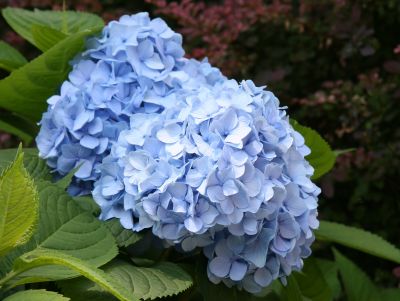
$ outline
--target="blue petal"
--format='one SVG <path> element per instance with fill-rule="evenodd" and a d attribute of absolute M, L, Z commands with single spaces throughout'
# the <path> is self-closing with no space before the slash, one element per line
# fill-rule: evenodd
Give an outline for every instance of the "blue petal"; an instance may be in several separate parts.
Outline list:
<path fill-rule="evenodd" d="M 215 275 L 218 277 L 226 277 L 230 271 L 231 265 L 229 258 L 223 257 L 215 257 L 214 259 L 210 261 L 208 266 L 210 271 Z"/>
<path fill-rule="evenodd" d="M 272 276 L 268 269 L 264 268 L 258 268 L 254 274 L 254 279 L 256 283 L 262 287 L 266 287 L 273 281 Z"/>
<path fill-rule="evenodd" d="M 193 233 L 197 233 L 198 232 L 202 229 L 203 225 L 203 221 L 200 218 L 196 217 L 190 217 L 186 219 L 185 219 L 184 223 L 186 228 L 187 229 L 191 232 Z"/>
<path fill-rule="evenodd" d="M 263 228 L 255 241 L 244 249 L 243 256 L 244 258 L 254 264 L 255 266 L 260 268 L 264 266 L 266 262 L 268 249 L 270 243 L 274 235 L 274 231 L 270 229 Z"/>
<path fill-rule="evenodd" d="M 232 280 L 235 281 L 241 281 L 244 277 L 246 275 L 247 269 L 247 264 L 244 263 L 239 261 L 234 261 L 232 264 L 229 275 Z"/>

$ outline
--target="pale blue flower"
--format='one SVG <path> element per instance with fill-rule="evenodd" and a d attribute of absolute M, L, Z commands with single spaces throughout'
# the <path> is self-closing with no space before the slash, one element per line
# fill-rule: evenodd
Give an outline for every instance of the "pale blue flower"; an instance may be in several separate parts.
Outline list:
<path fill-rule="evenodd" d="M 203 84 L 196 88 L 184 87 L 159 100 L 153 102 L 161 107 L 157 112 L 143 112 L 132 115 L 129 129 L 122 131 L 118 140 L 112 147 L 111 155 L 118 163 L 124 184 L 125 199 L 130 199 L 133 205 L 124 207 L 132 216 L 131 229 L 136 231 L 146 228 L 152 228 L 153 233 L 171 245 L 179 245 L 185 252 L 201 246 L 209 260 L 208 273 L 211 280 L 216 283 L 222 281 L 228 285 L 236 285 L 255 293 L 279 277 L 283 279 L 294 270 L 301 270 L 303 258 L 309 256 L 314 229 L 318 227 L 316 215 L 318 189 L 310 180 L 313 170 L 304 158 L 309 152 L 301 135 L 295 132 L 273 94 L 255 86 L 249 81 L 240 83 L 231 80 L 217 82 L 213 85 Z M 95 184 L 94 198 L 104 200 L 100 187 L 104 185 L 103 174 Z M 120 198 L 119 190 L 110 200 L 111 204 Z M 110 211 L 108 204 L 99 203 L 105 213 Z"/>
<path fill-rule="evenodd" d="M 252 81 L 229 80 L 207 62 L 183 58 L 182 37 L 173 31 L 160 19 L 151 20 L 146 12 L 110 22 L 99 37 L 91 38 L 86 51 L 75 59 L 69 79 L 64 82 L 59 93 L 48 100 L 49 108 L 43 117 L 37 142 L 40 154 L 58 174 L 64 175 L 79 166 L 69 193 L 80 194 L 91 192 L 101 210 L 100 219 L 118 218 L 124 228 L 134 231 L 149 229 L 166 243 L 184 251 L 201 248 L 209 260 L 207 271 L 211 281 L 241 288 L 253 293 L 258 292 L 279 277 L 283 282 L 291 272 L 302 268 L 304 258 L 311 254 L 310 247 L 314 239 L 313 231 L 318 228 L 317 211 L 317 200 L 320 190 L 310 179 L 314 171 L 305 158 L 310 152 L 302 136 L 291 127 L 284 108 L 279 107 L 279 100 L 263 87 L 256 87 Z"/>
<path fill-rule="evenodd" d="M 37 142 L 40 154 L 58 174 L 64 175 L 84 163 L 76 174 L 72 186 L 71 192 L 85 194 L 90 192 L 91 183 L 97 179 L 99 174 L 96 170 L 99 162 L 110 153 L 112 144 L 116 142 L 122 131 L 128 129 L 132 114 L 158 112 L 162 109 L 164 99 L 174 91 L 182 88 L 183 85 L 192 90 L 198 87 L 199 83 L 212 85 L 224 79 L 218 69 L 210 66 L 207 61 L 200 62 L 183 58 L 182 37 L 170 29 L 162 19 L 151 20 L 146 12 L 131 16 L 124 16 L 118 21 L 112 21 L 104 29 L 100 36 L 92 38 L 88 41 L 88 49 L 72 62 L 73 68 L 69 75 L 68 80 L 63 83 L 60 93 L 48 99 L 49 109 L 43 116 Z M 63 151 L 63 144 L 74 144 L 74 159 L 70 152 L 67 156 Z M 132 128 L 128 138 L 130 142 L 141 138 Z M 171 145 L 168 149 L 176 156 L 179 151 L 179 146 Z M 87 182 L 79 191 L 79 185 L 74 185 L 82 180 Z M 175 102 L 171 97 L 170 106 Z"/>

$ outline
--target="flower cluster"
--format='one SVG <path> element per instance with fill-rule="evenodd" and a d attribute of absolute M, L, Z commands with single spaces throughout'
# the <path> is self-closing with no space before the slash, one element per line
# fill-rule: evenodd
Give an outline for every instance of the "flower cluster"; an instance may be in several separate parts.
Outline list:
<path fill-rule="evenodd" d="M 101 219 L 119 218 L 123 227 L 137 232 L 150 227 L 156 236 L 184 251 L 190 251 L 200 246 L 209 260 L 208 273 L 210 280 L 215 283 L 223 282 L 229 286 L 236 285 L 250 292 L 258 292 L 277 278 L 283 279 L 294 270 L 302 269 L 302 258 L 311 255 L 310 246 L 314 239 L 313 230 L 317 228 L 317 197 L 320 191 L 310 180 L 314 170 L 304 158 L 309 152 L 302 136 L 291 127 L 285 111 L 272 93 L 256 86 L 250 81 L 237 82 L 226 78 L 206 62 L 184 59 L 180 36 L 171 31 L 161 19 L 149 20 L 147 14 L 138 14 L 131 17 L 123 16 L 119 22 L 111 22 L 104 30 L 102 36 L 91 41 L 88 49 L 75 64 L 68 81 L 63 84 L 60 95 L 51 98 L 48 112 L 44 114 L 41 131 L 37 140 L 41 154 L 58 173 L 64 174 L 79 166 L 75 192 L 83 192 L 93 184 L 92 195 L 101 208 Z"/>
<path fill-rule="evenodd" d="M 199 62 L 183 58 L 182 37 L 170 29 L 162 19 L 151 20 L 146 12 L 131 16 L 124 16 L 118 21 L 112 21 L 105 27 L 101 37 L 88 40 L 88 50 L 77 57 L 73 63 L 73 69 L 69 76 L 69 80 L 63 83 L 60 95 L 55 95 L 48 100 L 49 109 L 43 116 L 41 123 L 41 130 L 37 138 L 37 143 L 41 156 L 46 159 L 49 165 L 61 175 L 65 175 L 76 167 L 81 166 L 75 176 L 74 185 L 69 189 L 72 194 L 84 194 L 90 192 L 93 182 L 98 178 L 97 167 L 104 157 L 109 154 L 112 144 L 117 141 L 120 131 L 129 128 L 129 117 L 138 112 L 156 112 L 158 107 L 145 99 L 161 99 L 185 83 L 187 88 L 195 88 L 198 84 L 216 81 L 223 78 L 219 70 L 210 66 L 207 61 Z"/>

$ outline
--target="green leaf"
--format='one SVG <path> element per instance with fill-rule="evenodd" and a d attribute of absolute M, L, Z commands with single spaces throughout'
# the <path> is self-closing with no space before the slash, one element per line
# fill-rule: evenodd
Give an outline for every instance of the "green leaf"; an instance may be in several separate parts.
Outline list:
<path fill-rule="evenodd" d="M 335 259 L 340 272 L 341 277 L 344 285 L 348 301 L 371 301 L 384 300 L 379 298 L 379 294 L 377 289 L 367 275 L 352 262 L 336 250 L 334 250 Z"/>
<path fill-rule="evenodd" d="M 67 34 L 57 30 L 50 27 L 39 25 L 33 25 L 32 28 L 32 33 L 35 44 L 42 52 L 46 51 L 52 47 L 56 44 L 61 41 L 67 37 Z"/>
<path fill-rule="evenodd" d="M 333 299 L 336 300 L 338 299 L 341 293 L 341 286 L 340 282 L 338 278 L 338 269 L 335 263 L 335 262 L 329 260 L 321 259 L 316 259 L 316 262 L 320 270 L 323 274 L 323 276 L 330 288 L 332 293 Z"/>
<path fill-rule="evenodd" d="M 121 282 L 119 278 L 114 278 L 103 271 L 95 267 L 80 259 L 70 256 L 58 251 L 50 250 L 37 249 L 18 258 L 14 265 L 14 271 L 24 271 L 38 267 L 51 265 L 62 266 L 71 269 L 76 272 L 99 285 L 102 289 L 110 293 L 119 300 L 124 301 L 132 301 L 137 300 L 133 295 Z"/>
<path fill-rule="evenodd" d="M 294 129 L 300 133 L 305 139 L 305 143 L 311 150 L 311 154 L 306 157 L 306 158 L 314 169 L 315 171 L 311 179 L 317 179 L 332 169 L 334 165 L 336 159 L 336 155 L 332 150 L 327 142 L 314 130 L 310 128 L 301 125 L 294 120 L 291 120 L 291 123 Z"/>
<path fill-rule="evenodd" d="M 38 127 L 35 123 L 28 121 L 13 114 L 9 112 L 0 112 L 0 129 L 5 132 L 12 134 L 19 137 L 26 145 L 30 144 L 37 133 Z"/>
<path fill-rule="evenodd" d="M 188 289 L 192 284 L 192 278 L 181 268 L 175 264 L 167 262 L 161 262 L 151 267 L 138 267 L 126 262 L 120 260 L 116 260 L 103 267 L 104 271 L 113 278 L 118 280 L 120 284 L 128 289 L 131 295 L 138 299 L 153 299 L 176 295 Z M 100 287 L 91 285 L 82 279 L 77 278 L 69 281 L 64 281 L 59 283 L 65 295 L 70 296 L 73 300 L 80 301 L 89 299 L 87 294 L 101 297 L 106 297 L 101 295 L 102 291 Z"/>
<path fill-rule="evenodd" d="M 137 267 L 131 264 L 120 261 L 116 261 L 106 267 L 105 270 L 113 276 L 121 281 L 125 287 L 129 288 L 131 293 L 138 298 L 149 299 L 153 299 L 161 297 L 165 297 L 175 295 L 184 291 L 190 287 L 193 283 L 191 277 L 182 269 L 178 265 L 171 263 L 163 262 L 151 267 Z"/>
<path fill-rule="evenodd" d="M 400 299 L 400 289 L 382 289 L 380 293 L 381 299 L 379 300 L 388 301 L 399 301 Z"/>
<path fill-rule="evenodd" d="M 8 44 L 2 41 L 0 41 L 0 68 L 11 72 L 12 71 L 19 68 L 20 67 L 27 63 L 27 61 L 25 57 L 17 50 Z"/>
<path fill-rule="evenodd" d="M 3 301 L 66 301 L 70 300 L 70 299 L 59 294 L 55 292 L 52 292 L 44 290 L 28 290 L 24 291 L 21 291 L 14 294 L 4 299 Z"/>
<path fill-rule="evenodd" d="M 93 199 L 92 196 L 79 196 L 73 198 L 76 203 L 83 209 L 86 211 L 90 212 L 96 216 L 98 216 L 100 213 L 101 209 Z M 105 223 L 106 225 L 107 227 L 107 223 Z"/>
<path fill-rule="evenodd" d="M 74 301 L 106 301 L 113 301 L 117 300 L 117 299 L 99 287 L 97 284 L 82 277 L 69 280 L 58 281 L 57 285 L 63 293 L 65 295 L 69 297 Z"/>
<path fill-rule="evenodd" d="M 310 258 L 305 261 L 303 269 L 300 273 L 294 273 L 297 283 L 303 296 L 308 298 L 313 301 L 328 301 L 333 299 L 331 290 L 326 280 L 315 259 Z"/>
<path fill-rule="evenodd" d="M 96 218 L 91 213 L 84 210 L 73 201 L 72 198 L 56 185 L 48 182 L 38 182 L 37 188 L 39 192 L 40 205 L 39 210 L 39 222 L 37 231 L 28 243 L 14 250 L 5 257 L 0 263 L 0 275 L 12 270 L 13 263 L 15 259 L 27 252 L 45 249 L 63 252 L 67 255 L 76 257 L 94 266 L 98 267 L 103 265 L 108 262 L 117 255 L 117 249 L 115 241 L 113 237 L 106 227 Z M 47 266 L 36 268 L 13 276 L 9 279 L 4 280 L 9 288 L 21 284 L 70 278 L 78 275 L 69 270 L 58 267 Z"/>
<path fill-rule="evenodd" d="M 49 180 L 52 178 L 49 170 L 45 161 L 38 157 L 38 153 L 37 149 L 31 148 L 23 148 L 24 156 L 24 164 L 25 168 L 34 180 Z M 7 167 L 13 160 L 18 149 L 2 149 L 0 152 L 0 171 Z"/>
<path fill-rule="evenodd" d="M 400 250 L 379 236 L 371 233 L 364 230 L 332 222 L 325 221 L 321 221 L 319 229 L 315 232 L 317 240 L 323 240 L 337 243 L 379 257 L 399 263 L 400 263 Z"/>
<path fill-rule="evenodd" d="M 20 35 L 34 45 L 38 46 L 35 36 L 33 26 L 36 25 L 50 28 L 67 35 L 76 33 L 95 28 L 103 27 L 104 23 L 102 19 L 96 15 L 84 12 L 66 11 L 42 11 L 37 9 L 33 11 L 9 7 L 2 10 L 3 16 L 9 25 Z M 55 38 L 54 41 L 58 41 Z"/>
<path fill-rule="evenodd" d="M 135 232 L 129 229 L 123 228 L 119 220 L 114 218 L 106 221 L 105 220 L 104 224 L 109 230 L 114 237 L 118 246 L 121 247 L 127 247 L 137 242 L 144 237 L 144 234 L 140 232 Z M 81 196 L 79 197 L 73 197 L 74 201 L 82 208 L 87 211 L 92 213 L 97 217 L 100 213 L 100 208 L 94 200 L 92 196 Z M 58 186 L 59 184 L 61 182 L 57 182 Z"/>
<path fill-rule="evenodd" d="M 133 230 L 123 228 L 119 220 L 114 218 L 105 222 L 105 224 L 110 231 L 113 235 L 119 247 L 126 247 L 133 244 L 143 238 L 143 234 L 141 233 L 131 231 Z"/>
<path fill-rule="evenodd" d="M 282 291 L 281 296 L 283 301 L 303 301 L 303 296 L 299 286 L 294 276 L 292 275 L 288 277 L 287 278 L 287 284 Z"/>
<path fill-rule="evenodd" d="M 7 77 L 0 81 L 0 106 L 33 122 L 38 122 L 47 106 L 46 100 L 59 90 L 61 84 L 70 70 L 70 61 L 77 53 L 83 49 L 84 43 L 86 37 L 95 33 L 98 29 L 88 30 L 70 36 L 59 43 L 46 52 L 22 67 L 14 71 Z"/>
<path fill-rule="evenodd" d="M 32 180 L 23 165 L 23 153 L 19 150 L 14 163 L 1 174 L 0 179 L 0 257 L 4 255 L 10 250 L 27 242 L 31 236 L 38 217 L 38 194 Z"/>
<path fill-rule="evenodd" d="M 80 168 L 82 165 L 83 164 L 79 164 L 78 166 L 74 168 L 67 174 L 62 178 L 56 182 L 56 185 L 64 190 L 67 190 L 68 186 L 70 185 L 74 175 Z"/>

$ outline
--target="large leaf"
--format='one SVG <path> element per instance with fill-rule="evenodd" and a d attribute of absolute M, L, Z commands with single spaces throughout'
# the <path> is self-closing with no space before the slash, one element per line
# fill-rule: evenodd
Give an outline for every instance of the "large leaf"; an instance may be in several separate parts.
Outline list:
<path fill-rule="evenodd" d="M 67 34 L 57 30 L 50 27 L 39 25 L 33 25 L 32 28 L 32 32 L 33 38 L 35 42 L 36 47 L 37 47 L 44 52 L 51 48 L 53 46 L 67 37 Z"/>
<path fill-rule="evenodd" d="M 43 266 L 53 265 L 66 267 L 94 282 L 100 287 L 114 296 L 119 300 L 124 301 L 133 301 L 137 300 L 121 282 L 119 278 L 114 278 L 103 271 L 95 267 L 80 259 L 70 256 L 58 251 L 38 249 L 25 254 L 17 259 L 14 265 L 14 271 L 19 272 L 37 268 Z"/>
<path fill-rule="evenodd" d="M 89 212 L 84 210 L 74 202 L 70 196 L 66 194 L 63 190 L 55 185 L 48 182 L 39 182 L 38 187 L 40 203 L 39 212 L 39 222 L 37 231 L 29 242 L 10 253 L 0 262 L 0 274 L 11 270 L 15 259 L 27 252 L 37 250 L 45 249 L 59 251 L 71 256 L 81 259 L 90 264 L 96 267 L 103 265 L 108 262 L 117 255 L 117 249 L 115 241 L 113 237 L 106 227 Z M 42 267 L 33 269 L 26 272 L 15 275 L 8 281 L 7 286 L 11 287 L 30 282 L 37 282 L 62 279 L 73 277 L 78 275 L 64 268 L 49 266 Z"/>
<path fill-rule="evenodd" d="M 28 290 L 24 291 L 18 292 L 4 299 L 3 301 L 66 301 L 70 300 L 70 299 L 61 295 L 57 293 L 44 290 Z"/>
<path fill-rule="evenodd" d="M 287 284 L 281 292 L 281 295 L 282 301 L 303 301 L 303 296 L 295 277 L 292 275 L 287 278 Z"/>
<path fill-rule="evenodd" d="M 73 198 L 76 203 L 82 208 L 86 211 L 88 211 L 97 216 L 100 214 L 101 209 L 93 199 L 93 197 L 89 195 L 85 196 L 78 196 Z"/>
<path fill-rule="evenodd" d="M 326 282 L 329 286 L 331 290 L 332 294 L 334 300 L 337 300 L 341 293 L 341 285 L 338 276 L 338 269 L 335 263 L 335 262 L 329 260 L 321 259 L 317 259 L 315 260 L 320 270 L 321 271 Z"/>
<path fill-rule="evenodd" d="M 38 46 L 33 27 L 36 25 L 48 27 L 64 34 L 74 34 L 86 30 L 105 26 L 102 19 L 96 15 L 88 13 L 71 11 L 46 11 L 36 10 L 32 11 L 16 8 L 9 7 L 2 10 L 2 13 L 8 24 L 20 35 L 34 45 Z"/>
<path fill-rule="evenodd" d="M 321 221 L 319 229 L 315 232 L 317 240 L 322 240 L 329 241 L 344 245 L 348 247 L 356 249 L 372 255 L 393 261 L 400 264 L 400 250 L 382 238 L 376 235 L 361 229 L 356 228 L 332 222 L 325 221 Z"/>
<path fill-rule="evenodd" d="M 65 190 L 67 190 L 68 186 L 70 185 L 74 175 L 79 169 L 81 166 L 81 164 L 78 165 L 78 166 L 74 168 L 68 173 L 56 182 L 56 185 L 62 189 Z"/>
<path fill-rule="evenodd" d="M 10 250 L 27 242 L 31 236 L 38 217 L 38 194 L 32 180 L 23 165 L 23 153 L 19 150 L 14 163 L 1 174 L 0 179 L 0 257 Z"/>
<path fill-rule="evenodd" d="M 313 301 L 328 301 L 333 299 L 331 290 L 326 280 L 315 259 L 310 258 L 305 261 L 304 267 L 300 273 L 294 273 L 297 283 L 303 296 L 308 298 Z"/>
<path fill-rule="evenodd" d="M 123 228 L 119 220 L 120 219 L 112 219 L 107 221 L 106 220 L 105 224 L 113 235 L 116 240 L 117 244 L 121 247 L 126 247 L 133 244 L 138 241 L 143 237 L 143 233 L 133 232 L 132 230 Z"/>
<path fill-rule="evenodd" d="M 327 142 L 314 130 L 310 128 L 301 125 L 295 121 L 291 119 L 291 123 L 294 129 L 299 132 L 303 136 L 305 140 L 305 144 L 311 149 L 311 154 L 306 157 L 306 158 L 314 169 L 315 171 L 311 179 L 317 179 L 332 169 L 334 165 L 336 159 L 336 155 L 332 150 Z"/>
<path fill-rule="evenodd" d="M 165 297 L 175 295 L 184 291 L 192 285 L 192 278 L 181 268 L 175 264 L 167 262 L 162 262 L 150 267 L 138 267 L 126 262 L 120 260 L 116 260 L 104 266 L 103 270 L 109 275 L 120 282 L 121 285 L 127 288 L 134 297 L 140 299 L 152 299 Z M 73 300 L 80 301 L 89 300 L 89 296 L 97 296 L 96 300 L 103 298 L 107 300 L 100 287 L 88 282 L 83 279 L 79 278 L 61 282 L 60 285 L 65 295 L 70 296 Z"/>
<path fill-rule="evenodd" d="M 49 180 L 52 178 L 49 170 L 45 161 L 38 157 L 38 153 L 37 149 L 31 148 L 23 148 L 24 156 L 24 165 L 29 174 L 36 180 Z M 2 149 L 0 152 L 0 171 L 7 167 L 13 160 L 18 149 Z"/>
<path fill-rule="evenodd" d="M 372 282 L 365 273 L 352 262 L 336 250 L 334 250 L 335 259 L 340 272 L 341 277 L 344 285 L 348 301 L 371 301 L 384 300 L 379 298 L 379 294 L 377 289 Z"/>
<path fill-rule="evenodd" d="M 27 61 L 23 55 L 17 50 L 6 43 L 2 41 L 0 41 L 0 68 L 8 71 L 12 71 L 19 68 L 20 67 L 27 63 Z"/>
<path fill-rule="evenodd" d="M 400 299 L 400 289 L 384 289 L 380 291 L 381 299 L 379 300 L 390 301 L 399 301 Z"/>
<path fill-rule="evenodd" d="M 109 229 L 111 233 L 114 237 L 119 247 L 127 247 L 137 242 L 145 236 L 142 232 L 135 232 L 130 229 L 123 228 L 119 220 L 119 219 L 114 218 L 104 222 L 105 226 Z M 85 210 L 90 212 L 97 216 L 100 212 L 100 208 L 94 200 L 92 196 L 82 196 L 78 197 L 74 197 L 74 199 L 77 203 L 79 205 Z M 60 181 L 56 184 L 60 186 Z M 75 173 L 73 170 L 72 175 Z M 60 187 L 66 187 L 65 186 Z"/>
<path fill-rule="evenodd" d="M 0 107 L 13 112 L 33 122 L 38 122 L 47 106 L 46 100 L 59 90 L 61 84 L 70 70 L 70 61 L 77 53 L 83 49 L 85 38 L 90 35 L 98 31 L 98 29 L 86 30 L 70 36 L 59 43 L 46 52 L 22 67 L 16 70 L 6 78 L 0 81 Z"/>
<path fill-rule="evenodd" d="M 34 123 L 26 120 L 9 112 L 0 112 L 0 129 L 5 132 L 12 134 L 19 137 L 26 145 L 30 144 L 33 139 L 36 135 L 38 130 L 38 126 Z"/>

